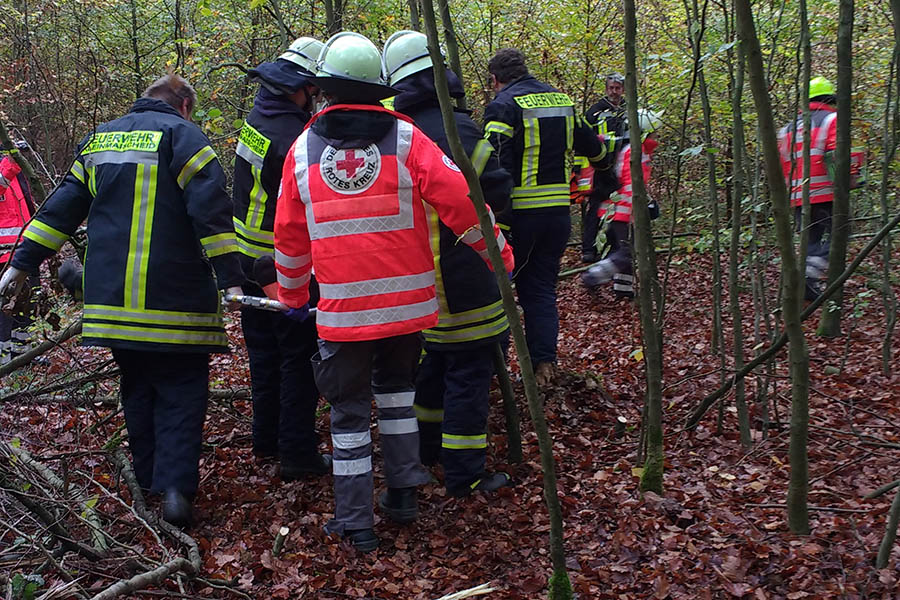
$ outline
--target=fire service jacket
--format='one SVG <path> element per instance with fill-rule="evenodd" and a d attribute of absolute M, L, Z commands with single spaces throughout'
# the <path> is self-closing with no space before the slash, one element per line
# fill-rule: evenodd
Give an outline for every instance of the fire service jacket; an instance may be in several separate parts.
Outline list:
<path fill-rule="evenodd" d="M 0 264 L 8 262 L 11 254 L 10 250 L 16 243 L 25 224 L 30 218 L 33 211 L 30 196 L 30 189 L 24 176 L 20 171 L 19 165 L 9 156 L 4 156 L 0 162 Z"/>
<path fill-rule="evenodd" d="M 102 124 L 81 142 L 76 160 L 58 189 L 44 204 L 23 234 L 24 241 L 13 257 L 12 265 L 34 273 L 42 261 L 57 251 L 87 217 L 88 244 L 85 256 L 84 287 L 83 344 L 146 351 L 206 352 L 227 351 L 219 289 L 243 283 L 231 220 L 232 208 L 225 189 L 225 176 L 206 136 L 164 101 L 141 97 L 124 117 Z"/>
<path fill-rule="evenodd" d="M 506 85 L 486 108 L 484 115 L 484 135 L 496 150 L 501 164 L 513 177 L 512 208 L 516 210 L 556 207 L 568 207 L 570 203 L 570 178 L 573 162 L 572 152 L 585 156 L 593 163 L 601 162 L 607 150 L 588 124 L 575 112 L 572 100 L 565 94 L 527 74 Z"/>
<path fill-rule="evenodd" d="M 437 296 L 440 309 L 438 325 L 424 331 L 426 346 L 432 349 L 456 350 L 466 346 L 494 343 L 507 333 L 508 326 L 495 276 L 473 249 L 458 242 L 458 236 L 439 219 L 435 210 L 426 205 L 435 270 Z M 510 175 L 500 167 L 496 155 L 467 111 L 455 110 L 454 115 L 464 149 L 475 163 L 482 163 L 480 181 L 486 204 L 498 215 L 507 209 L 513 182 Z M 417 126 L 449 156 L 451 152 L 444 127 L 431 69 L 426 69 L 393 85 L 401 92 L 393 98 L 395 110 L 412 118 Z M 448 68 L 447 72 L 451 94 L 458 97 L 463 95 L 463 88 L 457 77 Z"/>
<path fill-rule="evenodd" d="M 253 259 L 273 255 L 275 208 L 285 156 L 311 116 L 286 97 L 276 95 L 261 86 L 253 106 L 240 132 L 236 153 L 233 187 L 234 211 L 234 225 L 238 247 L 241 253 Z"/>
<path fill-rule="evenodd" d="M 320 290 L 316 319 L 319 338 L 335 342 L 379 339 L 421 331 L 437 325 L 438 305 L 435 292 L 434 259 L 430 248 L 426 203 L 437 212 L 438 218 L 487 262 L 486 244 L 472 203 L 467 197 L 468 187 L 458 167 L 406 116 L 373 105 L 337 105 L 317 114 L 293 146 L 285 162 L 275 224 L 275 257 L 281 302 L 296 308 L 308 302 L 310 273 L 313 267 Z M 512 252 L 496 224 L 492 233 L 500 245 L 507 271 L 513 268 Z"/>
<path fill-rule="evenodd" d="M 832 202 L 834 198 L 833 185 L 826 162 L 826 155 L 836 149 L 836 108 L 826 103 L 810 102 L 811 114 L 810 173 L 810 204 Z M 779 146 L 784 174 L 791 188 L 791 205 L 795 207 L 802 205 L 802 187 L 805 177 L 803 170 L 803 119 L 801 115 L 779 131 Z M 795 129 L 797 134 L 795 139 L 794 133 Z"/>

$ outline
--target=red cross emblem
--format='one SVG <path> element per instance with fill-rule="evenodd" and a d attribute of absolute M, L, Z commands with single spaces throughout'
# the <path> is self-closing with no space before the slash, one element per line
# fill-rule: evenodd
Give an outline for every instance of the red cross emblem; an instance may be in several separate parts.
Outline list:
<path fill-rule="evenodd" d="M 345 159 L 336 161 L 336 169 L 343 170 L 347 173 L 347 178 L 353 178 L 357 170 L 365 165 L 365 160 L 362 158 L 356 158 L 354 150 L 347 150 L 345 153 Z"/>

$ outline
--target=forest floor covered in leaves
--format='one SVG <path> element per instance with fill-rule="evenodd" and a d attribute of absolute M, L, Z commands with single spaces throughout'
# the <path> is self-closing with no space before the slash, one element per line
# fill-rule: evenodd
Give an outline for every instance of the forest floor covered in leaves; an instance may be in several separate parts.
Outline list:
<path fill-rule="evenodd" d="M 873 566 L 894 491 L 868 501 L 863 496 L 900 476 L 900 376 L 882 377 L 879 359 L 884 314 L 877 295 L 859 303 L 850 336 L 826 341 L 814 336 L 814 319 L 806 323 L 811 354 L 810 480 L 811 536 L 790 535 L 783 507 L 789 475 L 788 452 L 789 384 L 783 352 L 773 384 L 772 427 L 764 440 L 759 427 L 760 407 L 751 402 L 754 448 L 741 449 L 732 395 L 727 396 L 722 434 L 717 434 L 714 408 L 693 433 L 682 432 L 680 424 L 705 395 L 719 386 L 718 359 L 710 353 L 711 287 L 708 255 L 677 254 L 667 289 L 664 387 L 666 466 L 664 497 L 639 493 L 637 453 L 643 381 L 637 306 L 613 299 L 610 289 L 589 294 L 573 276 L 561 281 L 559 300 L 561 317 L 559 377 L 544 399 L 557 461 L 570 576 L 579 598 L 896 598 L 900 577 L 900 547 L 885 570 Z M 524 436 L 525 463 L 509 466 L 499 391 L 492 391 L 490 466 L 511 472 L 517 485 L 491 496 L 450 499 L 437 482 L 421 488 L 419 521 L 402 527 L 376 516 L 382 548 L 366 556 L 322 533 L 334 505 L 330 477 L 284 484 L 278 477 L 277 463 L 257 461 L 251 453 L 250 404 L 246 399 L 214 399 L 209 407 L 193 536 L 199 544 L 205 577 L 230 581 L 237 593 L 186 580 L 181 588 L 172 581 L 131 597 L 432 599 L 488 582 L 497 590 L 485 598 L 532 599 L 544 597 L 549 571 L 548 530 L 538 451 L 521 387 L 516 385 Z M 115 393 L 115 376 L 42 399 L 20 397 L 3 401 L 0 430 L 51 469 L 80 475 L 128 500 L 129 494 L 101 449 L 123 424 L 121 413 L 98 398 Z M 78 572 L 80 585 L 92 594 L 141 569 L 126 555 L 145 555 L 147 562 L 167 560 L 181 552 L 176 543 L 158 540 L 114 494 L 94 493 L 107 531 L 120 542 L 110 557 L 93 563 L 68 554 L 61 567 Z M 51 353 L 52 362 L 12 376 L 3 387 L 44 386 L 66 371 L 88 374 L 110 360 L 106 351 L 68 346 Z M 247 389 L 250 377 L 237 323 L 228 325 L 236 352 L 213 358 L 211 388 Z M 8 528 L 0 536 L 0 572 L 28 574 L 45 560 Z M 743 298 L 748 356 L 753 352 L 750 294 Z M 21 510 L 8 503 L 0 509 L 2 520 L 26 525 Z M 291 528 L 282 554 L 273 557 L 273 538 L 282 525 Z M 866 289 L 858 275 L 846 287 L 850 300 Z M 319 420 L 323 451 L 329 443 L 327 411 Z M 578 266 L 575 250 L 568 251 L 563 268 Z M 46 586 L 60 577 L 52 567 L 42 574 Z M 748 378 L 747 394 L 752 398 L 759 380 Z M 617 417 L 626 419 L 625 432 L 616 435 Z M 726 348 L 730 348 L 730 319 L 725 315 Z M 868 259 L 866 269 L 874 273 L 877 259 Z M 376 491 L 384 486 L 376 466 Z M 900 342 L 895 339 L 894 356 L 900 356 Z"/>

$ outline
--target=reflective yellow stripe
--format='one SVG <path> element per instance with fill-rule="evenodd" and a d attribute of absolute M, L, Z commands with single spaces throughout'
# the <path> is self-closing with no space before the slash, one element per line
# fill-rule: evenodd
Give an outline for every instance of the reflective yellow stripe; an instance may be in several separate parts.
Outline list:
<path fill-rule="evenodd" d="M 238 249 L 234 233 L 227 232 L 203 238 L 200 241 L 208 257 L 210 258 L 232 252 L 236 252 Z"/>
<path fill-rule="evenodd" d="M 439 320 L 438 327 L 453 327 L 475 323 L 489 319 L 503 313 L 502 300 L 497 301 L 485 306 L 457 313 L 441 315 Z"/>
<path fill-rule="evenodd" d="M 86 184 L 84 167 L 77 159 L 73 164 L 70 170 L 70 173 L 83 184 Z"/>
<path fill-rule="evenodd" d="M 488 323 L 466 328 L 448 331 L 443 331 L 435 329 L 428 329 L 423 332 L 426 341 L 433 343 L 443 344 L 456 343 L 475 341 L 495 336 L 502 333 L 508 329 L 508 322 L 504 314 L 496 320 Z"/>
<path fill-rule="evenodd" d="M 570 203 L 570 189 L 568 184 L 546 184 L 537 186 L 522 186 L 514 187 L 511 195 L 513 202 L 513 209 L 525 209 L 556 206 L 568 206 Z"/>
<path fill-rule="evenodd" d="M 149 260 L 151 233 L 154 213 L 158 165 L 147 165 L 139 163 L 136 167 L 136 172 L 128 254 L 126 260 L 124 302 L 127 307 L 143 309 L 146 298 L 146 279 Z"/>
<path fill-rule="evenodd" d="M 194 345 L 219 346 L 227 346 L 226 336 L 223 331 L 192 331 L 132 326 L 121 324 L 113 324 L 84 322 L 82 335 L 86 338 L 91 337 L 141 342 Z"/>
<path fill-rule="evenodd" d="M 251 189 L 246 220 L 248 227 L 255 229 L 261 228 L 263 219 L 265 212 L 265 207 L 268 195 L 262 185 L 261 178 L 261 169 L 254 165 L 251 165 L 251 173 L 253 177 L 254 183 Z"/>
<path fill-rule="evenodd" d="M 394 103 L 396 96 L 391 96 L 380 101 L 382 105 L 386 108 L 390 110 L 394 110 Z"/>
<path fill-rule="evenodd" d="M 417 404 L 414 404 L 413 408 L 417 419 L 422 422 L 433 423 L 440 423 L 443 421 L 444 409 L 435 409 L 427 408 Z"/>
<path fill-rule="evenodd" d="M 566 163 L 568 163 L 572 156 L 572 151 L 574 143 L 574 138 L 575 118 L 573 113 L 572 115 L 566 116 L 566 130 L 567 134 L 566 141 Z M 563 180 L 567 180 L 571 171 L 571 168 L 564 168 L 562 175 Z"/>
<path fill-rule="evenodd" d="M 96 187 L 97 183 L 96 172 L 96 167 L 94 166 L 86 168 L 88 181 L 87 182 L 89 190 L 92 196 L 96 197 L 97 190 Z"/>
<path fill-rule="evenodd" d="M 511 126 L 505 123 L 497 121 L 489 121 L 484 128 L 485 136 L 488 136 L 493 133 L 497 133 L 509 137 L 513 137 L 514 133 L 514 128 Z"/>
<path fill-rule="evenodd" d="M 433 257 L 434 267 L 436 296 L 439 304 L 439 314 L 444 314 L 449 312 L 449 308 L 447 304 L 445 288 L 443 281 L 440 259 L 440 223 L 438 213 L 427 203 L 425 204 L 426 218 L 429 234 L 429 242 Z"/>
<path fill-rule="evenodd" d="M 274 250 L 274 232 L 257 229 L 248 228 L 240 219 L 233 217 L 233 223 L 236 235 L 236 239 L 237 249 L 244 254 L 256 258 L 273 255 Z"/>
<path fill-rule="evenodd" d="M 201 328 L 218 327 L 222 326 L 222 316 L 220 312 L 212 313 L 206 313 L 171 311 L 148 309 L 142 309 L 136 310 L 118 306 L 89 304 L 83 306 L 83 314 L 85 321 L 94 321 L 99 320 L 121 322 L 132 324 L 196 327 Z"/>
<path fill-rule="evenodd" d="M 482 449 L 487 447 L 487 441 L 486 434 L 474 435 L 456 435 L 444 433 L 442 436 L 442 448 L 446 449 L 455 450 Z"/>
<path fill-rule="evenodd" d="M 37 243 L 54 251 L 58 251 L 70 236 L 42 222 L 35 219 L 28 226 L 23 233 L 23 237 Z"/>
<path fill-rule="evenodd" d="M 178 176 L 177 181 L 178 185 L 183 189 L 187 186 L 191 179 L 204 167 L 216 157 L 214 150 L 209 146 L 205 146 L 191 157 L 184 166 Z"/>
<path fill-rule="evenodd" d="M 524 131 L 524 146 L 522 159 L 520 180 L 523 187 L 533 187 L 537 185 L 537 181 L 540 147 L 540 140 L 539 119 L 533 118 L 531 119 L 523 119 Z"/>
<path fill-rule="evenodd" d="M 490 157 L 490 155 L 494 149 L 491 143 L 482 137 L 477 143 L 471 157 L 472 162 L 477 174 L 480 176 L 483 172 Z"/>

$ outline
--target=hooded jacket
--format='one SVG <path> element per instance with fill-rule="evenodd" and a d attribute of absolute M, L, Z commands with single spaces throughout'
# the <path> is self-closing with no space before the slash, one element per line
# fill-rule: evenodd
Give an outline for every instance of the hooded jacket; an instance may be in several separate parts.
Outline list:
<path fill-rule="evenodd" d="M 429 221 L 431 245 L 434 256 L 437 296 L 440 309 L 438 324 L 424 332 L 426 343 L 432 349 L 451 349 L 496 342 L 509 328 L 494 275 L 472 248 L 458 242 L 457 235 L 439 219 L 434 211 L 426 210 Z M 393 100 L 395 110 L 407 115 L 448 157 L 451 153 L 434 84 L 433 72 L 429 67 L 393 85 L 401 92 Z M 455 110 L 454 115 L 464 149 L 473 160 L 486 160 L 479 178 L 485 200 L 496 215 L 507 211 L 512 185 L 511 177 L 500 165 L 495 152 L 482 137 L 480 129 L 465 111 Z M 461 83 L 454 73 L 448 69 L 447 74 L 451 96 L 457 98 L 464 95 Z M 486 154 L 479 158 L 478 152 Z"/>
<path fill-rule="evenodd" d="M 308 302 L 310 273 L 314 268 L 320 291 L 316 318 L 319 337 L 327 341 L 340 342 L 379 339 L 421 331 L 437 325 L 438 303 L 435 296 L 434 258 L 431 252 L 426 205 L 437 212 L 437 217 L 449 226 L 463 243 L 470 244 L 487 263 L 486 244 L 473 206 L 466 196 L 468 186 L 458 167 L 406 116 L 372 105 L 336 105 L 317 114 L 292 147 L 285 162 L 275 224 L 275 254 L 280 300 L 293 308 Z M 513 268 L 512 253 L 497 225 L 492 229 L 502 250 L 506 269 Z"/>

